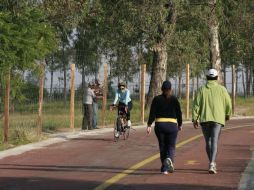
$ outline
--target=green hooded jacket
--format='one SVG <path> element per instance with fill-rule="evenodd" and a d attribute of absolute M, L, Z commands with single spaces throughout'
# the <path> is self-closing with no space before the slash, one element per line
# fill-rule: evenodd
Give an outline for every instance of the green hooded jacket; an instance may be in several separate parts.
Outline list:
<path fill-rule="evenodd" d="M 220 124 L 225 125 L 225 117 L 229 118 L 231 114 L 232 110 L 231 100 L 229 95 L 225 87 L 221 85 L 216 81 L 212 80 L 208 80 L 206 85 L 203 86 L 198 89 L 197 93 L 193 102 L 192 111 L 192 119 L 193 121 L 197 121 L 201 122 L 199 123 L 212 121 Z"/>

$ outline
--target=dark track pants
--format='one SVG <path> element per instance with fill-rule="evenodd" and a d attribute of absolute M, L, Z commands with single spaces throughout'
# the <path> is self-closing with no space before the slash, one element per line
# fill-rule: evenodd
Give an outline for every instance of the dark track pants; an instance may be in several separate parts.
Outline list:
<path fill-rule="evenodd" d="M 157 137 L 159 143 L 160 153 L 160 157 L 162 165 L 161 169 L 162 173 L 164 171 L 163 164 L 163 163 L 166 158 L 170 158 L 174 163 L 175 152 L 176 146 L 176 141 L 178 132 L 178 128 L 176 123 L 166 122 L 156 122 L 155 125 L 155 133 Z"/>
<path fill-rule="evenodd" d="M 83 104 L 83 109 L 84 113 L 83 117 L 82 128 L 84 130 L 88 129 L 89 130 L 94 129 L 92 128 L 93 116 L 93 105 L 91 104 Z"/>

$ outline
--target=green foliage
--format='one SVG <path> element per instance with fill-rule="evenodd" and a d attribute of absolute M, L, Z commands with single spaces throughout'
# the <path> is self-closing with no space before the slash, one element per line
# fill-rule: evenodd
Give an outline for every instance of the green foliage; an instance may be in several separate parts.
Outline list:
<path fill-rule="evenodd" d="M 5 8 L 0 14 L 0 34 L 1 32 L 0 41 L 1 45 L 0 52 L 0 63 L 1 67 L 7 68 L 11 68 L 21 70 L 28 68 L 33 68 L 35 59 L 42 59 L 44 56 L 55 48 L 55 36 L 54 31 L 50 25 L 45 21 L 45 18 L 41 10 L 37 7 L 30 6 L 28 5 L 26 6 L 21 3 L 16 5 L 11 5 L 7 3 Z"/>
<path fill-rule="evenodd" d="M 240 64 L 246 64 L 246 60 L 251 60 L 253 57 L 253 40 L 254 14 L 253 10 L 254 6 L 254 2 L 250 0 L 242 1 L 238 1 L 234 0 L 232 1 L 226 0 L 221 2 L 222 10 L 223 15 L 220 18 L 220 28 L 222 56 L 223 63 L 228 66 L 234 64 L 238 66 Z M 247 61 L 247 65 L 250 63 Z"/>
<path fill-rule="evenodd" d="M 207 11 L 204 7 L 204 4 L 200 2 L 187 1 L 181 2 L 181 4 L 178 8 L 177 13 L 176 32 L 174 33 L 171 41 L 168 45 L 168 76 L 173 77 L 178 76 L 181 72 L 185 71 L 185 65 L 190 63 L 191 73 L 191 77 L 200 76 L 209 63 L 209 41 L 207 37 L 208 36 L 207 17 Z"/>
<path fill-rule="evenodd" d="M 26 83 L 25 83 L 21 91 L 22 96 L 23 94 L 24 100 L 23 98 L 23 103 L 26 102 L 37 102 L 39 97 L 39 86 L 29 82 L 28 82 Z M 44 95 L 47 96 L 48 91 L 47 93 L 46 89 L 44 89 Z"/>
<path fill-rule="evenodd" d="M 96 73 L 97 75 L 99 69 L 101 56 L 100 57 L 101 39 L 99 33 L 98 24 L 96 18 L 92 17 L 89 13 L 85 20 L 79 23 L 78 27 L 77 27 L 75 44 L 74 46 L 76 54 L 75 55 L 75 61 L 77 65 L 78 68 L 83 69 L 85 70 L 85 74 L 92 74 L 96 76 Z"/>

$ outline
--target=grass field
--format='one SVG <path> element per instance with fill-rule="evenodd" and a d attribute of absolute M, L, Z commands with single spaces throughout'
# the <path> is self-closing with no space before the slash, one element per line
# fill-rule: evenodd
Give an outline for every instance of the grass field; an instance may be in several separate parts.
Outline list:
<path fill-rule="evenodd" d="M 35 142 L 47 138 L 47 135 L 58 131 L 69 130 L 69 106 L 64 106 L 62 102 L 55 102 L 53 103 L 44 103 L 43 112 L 43 136 L 38 137 L 36 133 L 37 119 L 37 105 L 23 105 L 21 111 L 10 114 L 9 145 L 0 143 L 0 149 L 6 149 L 15 146 L 32 142 Z M 254 97 L 244 99 L 246 98 L 237 98 L 236 103 L 235 116 L 254 116 Z M 105 126 L 102 126 L 101 114 L 101 109 L 99 109 L 98 114 L 98 127 L 112 127 L 116 117 L 116 111 L 111 112 L 107 109 L 106 116 Z M 82 112 L 82 102 L 76 102 L 75 107 L 75 129 L 81 129 L 83 115 Z M 140 124 L 140 110 L 138 101 L 133 101 L 133 109 L 131 112 L 131 119 L 133 124 Z M 184 119 L 185 117 L 185 108 L 186 102 L 181 99 L 181 105 Z M 2 120 L 0 123 L 1 132 L 0 130 L 0 141 L 2 142 L 3 134 L 2 136 L 3 122 Z M 145 121 L 147 121 L 149 111 L 148 108 L 145 112 Z M 191 112 L 190 115 L 191 118 Z"/>

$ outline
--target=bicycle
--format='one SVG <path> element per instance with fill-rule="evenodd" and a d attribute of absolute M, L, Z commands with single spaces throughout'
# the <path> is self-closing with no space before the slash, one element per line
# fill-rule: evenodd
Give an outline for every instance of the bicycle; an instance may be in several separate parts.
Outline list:
<path fill-rule="evenodd" d="M 118 115 L 116 120 L 116 124 L 114 128 L 114 141 L 117 142 L 119 140 L 120 136 L 123 136 L 124 140 L 127 140 L 129 138 L 130 132 L 130 128 L 127 124 L 127 115 L 125 109 L 124 111 L 124 107 L 115 106 L 111 106 L 110 110 L 111 109 L 112 110 L 117 107 L 119 108 L 118 111 Z"/>

